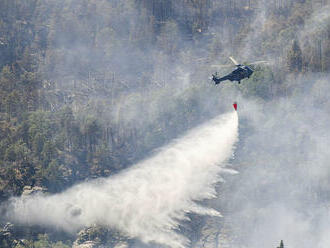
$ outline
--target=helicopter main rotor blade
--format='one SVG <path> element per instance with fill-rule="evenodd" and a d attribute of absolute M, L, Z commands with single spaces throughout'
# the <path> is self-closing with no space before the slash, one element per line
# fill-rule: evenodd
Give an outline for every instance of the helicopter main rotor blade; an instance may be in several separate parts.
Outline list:
<path fill-rule="evenodd" d="M 270 62 L 268 61 L 255 61 L 257 62 L 249 63 L 251 65 L 266 64 L 270 64 Z"/>
<path fill-rule="evenodd" d="M 239 64 L 234 58 L 230 56 L 229 58 L 237 67 Z"/>
<path fill-rule="evenodd" d="M 216 68 L 225 68 L 232 67 L 232 65 L 222 65 L 215 64 L 211 65 L 211 67 Z"/>

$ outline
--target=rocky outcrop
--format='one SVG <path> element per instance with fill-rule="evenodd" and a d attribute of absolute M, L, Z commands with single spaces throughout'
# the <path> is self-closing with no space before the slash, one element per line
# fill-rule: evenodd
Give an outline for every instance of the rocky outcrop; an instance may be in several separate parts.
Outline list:
<path fill-rule="evenodd" d="M 94 241 L 84 241 L 84 242 L 79 244 L 75 242 L 73 245 L 73 248 L 96 248 L 100 246 L 101 245 Z"/>
<path fill-rule="evenodd" d="M 84 229 L 79 232 L 76 240 L 73 245 L 73 248 L 101 248 L 105 247 L 110 248 L 127 248 L 128 246 L 128 238 L 116 231 L 111 230 L 101 227 L 97 225 L 92 226 Z"/>
<path fill-rule="evenodd" d="M 38 193 L 41 193 L 39 192 L 43 193 L 47 191 L 45 188 L 37 186 L 24 186 L 22 196 L 26 196 Z"/>
<path fill-rule="evenodd" d="M 9 223 L 6 223 L 2 229 L 0 229 L 0 244 L 12 244 L 14 240 L 13 235 L 13 224 Z"/>
<path fill-rule="evenodd" d="M 15 226 L 11 223 L 7 222 L 0 230 L 0 247 L 5 248 L 9 248 L 18 246 L 21 247 L 28 247 L 28 241 L 24 239 L 19 239 L 17 236 L 19 232 Z"/>

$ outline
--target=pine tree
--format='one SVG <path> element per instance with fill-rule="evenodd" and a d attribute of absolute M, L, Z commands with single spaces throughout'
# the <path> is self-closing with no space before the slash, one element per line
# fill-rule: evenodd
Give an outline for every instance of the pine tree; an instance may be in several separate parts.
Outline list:
<path fill-rule="evenodd" d="M 293 40 L 291 49 L 289 51 L 287 57 L 287 62 L 288 70 L 291 72 L 301 72 L 302 70 L 302 52 L 297 40 Z"/>
<path fill-rule="evenodd" d="M 283 240 L 281 240 L 280 245 L 280 246 L 276 248 L 284 248 L 284 245 Z"/>

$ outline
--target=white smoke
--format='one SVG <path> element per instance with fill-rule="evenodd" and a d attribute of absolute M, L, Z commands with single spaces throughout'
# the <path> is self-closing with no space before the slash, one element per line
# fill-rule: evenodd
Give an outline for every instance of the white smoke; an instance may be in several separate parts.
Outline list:
<path fill-rule="evenodd" d="M 92 181 L 77 185 L 62 193 L 50 196 L 38 195 L 11 199 L 8 217 L 17 222 L 27 224 L 38 224 L 61 228 L 67 231 L 76 231 L 86 226 L 97 224 L 117 229 L 132 237 L 136 237 L 147 243 L 154 242 L 167 245 L 171 247 L 183 247 L 187 244 L 187 240 L 175 232 L 180 220 L 186 219 L 186 213 L 194 213 L 219 216 L 218 211 L 201 206 L 195 202 L 214 197 L 216 193 L 214 187 L 219 178 L 219 174 L 224 167 L 226 161 L 231 157 L 235 143 L 238 137 L 238 121 L 237 112 L 222 115 L 191 131 L 188 134 L 162 149 L 150 158 L 137 164 L 127 171 L 105 179 Z"/>

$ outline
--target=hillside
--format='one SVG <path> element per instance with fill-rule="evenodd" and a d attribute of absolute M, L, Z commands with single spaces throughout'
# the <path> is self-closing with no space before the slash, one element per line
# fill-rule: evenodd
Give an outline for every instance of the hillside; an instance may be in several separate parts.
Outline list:
<path fill-rule="evenodd" d="M 315 163 L 322 168 L 313 174 L 307 167 L 291 170 L 289 175 L 300 175 L 292 188 L 294 193 L 305 173 L 315 175 L 307 178 L 306 193 L 316 203 L 329 203 L 329 170 L 322 166 L 328 158 L 322 149 L 326 144 L 329 102 L 328 98 L 330 62 L 330 2 L 326 0 L 261 1 L 257 0 L 177 0 L 125 0 L 79 1 L 1 0 L 0 5 L 0 201 L 6 203 L 9 198 L 44 190 L 49 195 L 61 192 L 80 182 L 116 175 L 147 158 L 161 147 L 180 137 L 187 131 L 228 110 L 234 98 L 243 101 L 240 131 L 236 160 L 230 162 L 242 175 L 230 178 L 227 186 L 218 189 L 226 200 L 206 203 L 230 212 L 221 225 L 240 238 L 227 238 L 240 245 L 254 236 L 244 231 L 251 222 L 235 225 L 242 211 L 230 197 L 233 190 L 244 186 L 250 196 L 249 179 L 262 170 L 292 183 L 292 177 L 277 173 L 283 169 L 282 164 Z M 18 226 L 8 239 L 5 223 L 9 220 L 2 218 L 0 222 L 3 227 L 0 238 L 0 247 L 68 247 L 78 238 L 74 235 L 38 227 Z M 228 64 L 231 55 L 243 63 L 266 59 L 267 64 L 255 66 L 253 76 L 239 85 L 228 82 L 216 88 L 208 79 L 215 69 L 212 64 Z M 182 232 L 187 234 L 192 246 L 200 244 L 204 229 L 213 222 L 194 214 L 192 222 L 182 226 Z M 120 243 L 123 238 L 116 231 L 95 227 L 100 234 L 103 243 Z M 257 191 L 272 190 L 265 180 L 267 187 L 253 186 L 256 201 L 261 197 L 269 197 Z M 262 163 L 273 159 L 278 157 L 278 167 L 260 168 Z M 263 150 L 255 144 L 260 142 L 268 148 L 270 139 L 275 143 L 270 150 Z M 289 143 L 274 135 L 274 130 L 291 138 Z M 322 147 L 313 154 L 323 154 L 318 160 L 309 153 L 313 147 Z M 282 129 L 282 122 L 289 123 L 292 129 Z M 219 73 L 226 74 L 231 69 L 219 69 Z M 128 247 L 138 247 L 137 243 L 130 241 Z M 85 232 L 94 232 L 93 227 L 86 227 Z M 90 241 L 98 234 L 88 234 Z M 251 164 L 253 168 L 247 169 L 241 166 Z M 263 129 L 259 130 L 256 122 L 261 123 Z M 277 198 L 280 193 L 276 192 L 270 196 Z M 246 112 L 253 109 L 253 116 Z M 23 245 L 18 239 L 26 239 Z M 297 209 L 302 208 L 300 200 Z"/>

